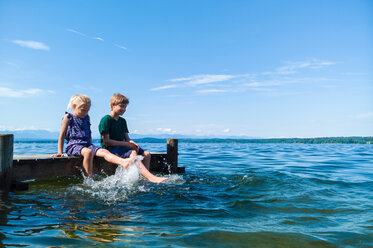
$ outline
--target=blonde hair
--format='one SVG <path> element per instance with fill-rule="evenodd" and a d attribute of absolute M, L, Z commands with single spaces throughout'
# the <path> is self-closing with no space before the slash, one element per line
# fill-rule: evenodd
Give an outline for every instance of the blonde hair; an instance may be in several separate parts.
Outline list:
<path fill-rule="evenodd" d="M 70 109 L 68 108 L 74 109 L 73 106 L 74 104 L 77 107 L 79 107 L 84 104 L 91 106 L 91 101 L 89 97 L 86 95 L 78 94 L 71 97 L 67 108 Z"/>
<path fill-rule="evenodd" d="M 110 106 L 112 110 L 112 106 L 114 106 L 120 104 L 129 104 L 129 99 L 125 96 L 119 93 L 115 93 L 115 95 L 114 93 L 110 99 Z"/>

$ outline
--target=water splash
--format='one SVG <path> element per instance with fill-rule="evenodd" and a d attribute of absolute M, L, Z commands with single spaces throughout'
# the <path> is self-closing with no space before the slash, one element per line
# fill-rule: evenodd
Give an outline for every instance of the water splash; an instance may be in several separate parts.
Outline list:
<path fill-rule="evenodd" d="M 183 177 L 182 175 L 175 174 L 170 176 L 169 177 L 165 182 L 165 184 L 181 185 L 185 183 L 186 182 Z"/>
<path fill-rule="evenodd" d="M 103 201 L 107 203 L 114 203 L 120 201 L 127 200 L 130 196 L 134 195 L 139 192 L 147 191 L 143 185 L 139 185 L 140 173 L 140 168 L 139 163 L 143 158 L 142 156 L 138 156 L 132 159 L 131 165 L 126 168 L 121 167 L 123 166 L 118 166 L 114 175 L 102 178 L 96 177 L 96 179 L 85 177 L 82 185 L 75 186 L 71 188 L 74 192 L 79 192 L 92 198 Z"/>

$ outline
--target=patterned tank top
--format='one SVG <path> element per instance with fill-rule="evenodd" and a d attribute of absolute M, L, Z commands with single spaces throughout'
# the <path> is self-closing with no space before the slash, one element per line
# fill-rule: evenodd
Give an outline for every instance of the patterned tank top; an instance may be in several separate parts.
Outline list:
<path fill-rule="evenodd" d="M 68 126 L 66 134 L 67 146 L 65 147 L 76 144 L 83 144 L 81 145 L 91 144 L 91 140 L 90 119 L 88 115 L 87 114 L 84 118 L 80 118 L 70 113 L 66 112 L 68 120 Z"/>

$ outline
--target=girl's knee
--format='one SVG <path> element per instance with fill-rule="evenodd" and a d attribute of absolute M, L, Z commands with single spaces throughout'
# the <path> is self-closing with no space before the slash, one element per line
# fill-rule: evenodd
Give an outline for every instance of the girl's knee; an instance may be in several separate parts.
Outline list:
<path fill-rule="evenodd" d="M 144 151 L 143 156 L 147 158 L 150 158 L 151 156 L 150 152 L 146 151 Z"/>
<path fill-rule="evenodd" d="M 93 150 L 92 150 L 88 148 L 83 148 L 81 151 L 81 155 L 84 157 L 93 157 L 94 153 Z"/>

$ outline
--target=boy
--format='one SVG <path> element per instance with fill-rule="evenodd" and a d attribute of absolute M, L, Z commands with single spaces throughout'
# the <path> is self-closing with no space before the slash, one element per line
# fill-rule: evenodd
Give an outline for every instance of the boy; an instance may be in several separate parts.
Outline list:
<path fill-rule="evenodd" d="M 126 108 L 129 103 L 129 99 L 121 94 L 117 93 L 112 96 L 110 100 L 110 104 L 111 112 L 107 115 L 102 118 L 99 125 L 99 131 L 101 135 L 101 146 L 117 156 L 124 158 L 132 157 L 138 155 L 144 156 L 143 163 L 145 167 L 149 170 L 150 166 L 150 160 L 151 156 L 150 152 L 144 150 L 137 144 L 131 140 L 128 134 L 129 132 L 127 126 L 126 120 L 121 117 L 125 112 Z"/>

